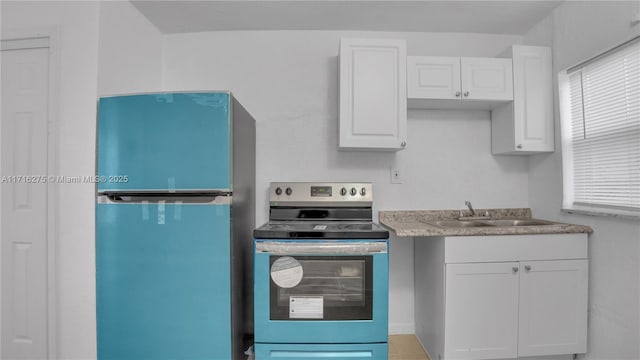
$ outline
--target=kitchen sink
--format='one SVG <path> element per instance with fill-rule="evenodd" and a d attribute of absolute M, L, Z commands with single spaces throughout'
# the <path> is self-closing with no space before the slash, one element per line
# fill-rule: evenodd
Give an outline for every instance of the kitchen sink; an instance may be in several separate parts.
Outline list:
<path fill-rule="evenodd" d="M 495 226 L 495 225 L 477 221 L 455 220 L 443 220 L 439 221 L 430 221 L 426 223 L 440 227 L 449 228 L 459 228 L 480 227 Z"/>
<path fill-rule="evenodd" d="M 429 221 L 425 221 L 425 223 L 445 228 L 465 228 L 488 227 L 510 227 L 533 226 L 556 225 L 558 224 L 550 221 L 535 219 L 495 219 L 491 220 L 451 220 Z"/>
<path fill-rule="evenodd" d="M 557 223 L 549 221 L 536 219 L 498 219 L 494 220 L 484 220 L 481 222 L 491 225 L 500 227 L 515 226 L 535 226 L 552 225 L 556 225 Z"/>

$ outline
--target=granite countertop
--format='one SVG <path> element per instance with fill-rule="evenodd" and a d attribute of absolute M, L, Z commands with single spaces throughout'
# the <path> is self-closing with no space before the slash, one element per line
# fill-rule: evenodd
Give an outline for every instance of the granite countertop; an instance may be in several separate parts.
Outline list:
<path fill-rule="evenodd" d="M 468 227 L 447 227 L 435 225 L 434 222 L 446 220 L 456 220 L 462 215 L 467 218 L 470 213 L 466 210 L 417 210 L 411 211 L 402 210 L 398 211 L 379 211 L 379 223 L 393 231 L 400 237 L 457 236 L 508 235 L 537 234 L 589 233 L 594 232 L 590 226 L 545 221 L 545 225 L 515 226 L 490 226 Z M 509 208 L 507 209 L 479 209 L 475 212 L 484 216 L 481 220 L 468 219 L 476 221 L 509 219 L 526 220 L 538 220 L 533 218 L 529 208 Z"/>

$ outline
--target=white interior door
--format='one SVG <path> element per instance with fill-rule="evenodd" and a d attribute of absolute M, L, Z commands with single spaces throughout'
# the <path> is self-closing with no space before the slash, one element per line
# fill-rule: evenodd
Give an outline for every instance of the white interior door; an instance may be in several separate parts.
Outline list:
<path fill-rule="evenodd" d="M 1 205 L 0 212 L 1 229 L 0 233 L 1 251 L 1 338 L 0 359 L 46 359 L 48 350 L 47 313 L 48 296 L 47 285 L 47 181 L 49 58 L 48 39 L 37 39 L 29 44 L 29 40 L 2 41 L 1 62 L 1 90 L 2 96 L 0 130 Z"/>

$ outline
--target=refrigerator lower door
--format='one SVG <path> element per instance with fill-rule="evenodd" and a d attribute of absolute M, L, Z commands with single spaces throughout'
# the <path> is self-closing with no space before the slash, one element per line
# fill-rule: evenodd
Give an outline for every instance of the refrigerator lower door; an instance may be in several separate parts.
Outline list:
<path fill-rule="evenodd" d="M 140 360 L 145 359 L 196 359 L 231 360 L 230 228 L 230 205 L 196 204 L 174 204 L 162 203 L 111 203 L 97 204 L 96 213 L 97 340 L 98 359 Z"/>

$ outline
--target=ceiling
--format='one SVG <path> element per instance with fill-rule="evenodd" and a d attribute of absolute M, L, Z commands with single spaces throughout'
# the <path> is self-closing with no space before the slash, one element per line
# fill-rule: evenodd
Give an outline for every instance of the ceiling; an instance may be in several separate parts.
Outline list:
<path fill-rule="evenodd" d="M 240 30 L 331 30 L 354 31 L 425 32 L 453 32 L 522 35 L 551 12 L 563 1 L 476 1 L 431 1 L 423 0 L 405 1 L 393 0 L 389 1 L 345 0 L 340 1 L 324 0 L 293 0 L 287 1 L 265 0 L 254 1 L 242 0 L 221 1 L 163 0 L 131 0 L 135 7 L 155 25 L 164 34 L 192 32 Z"/>

